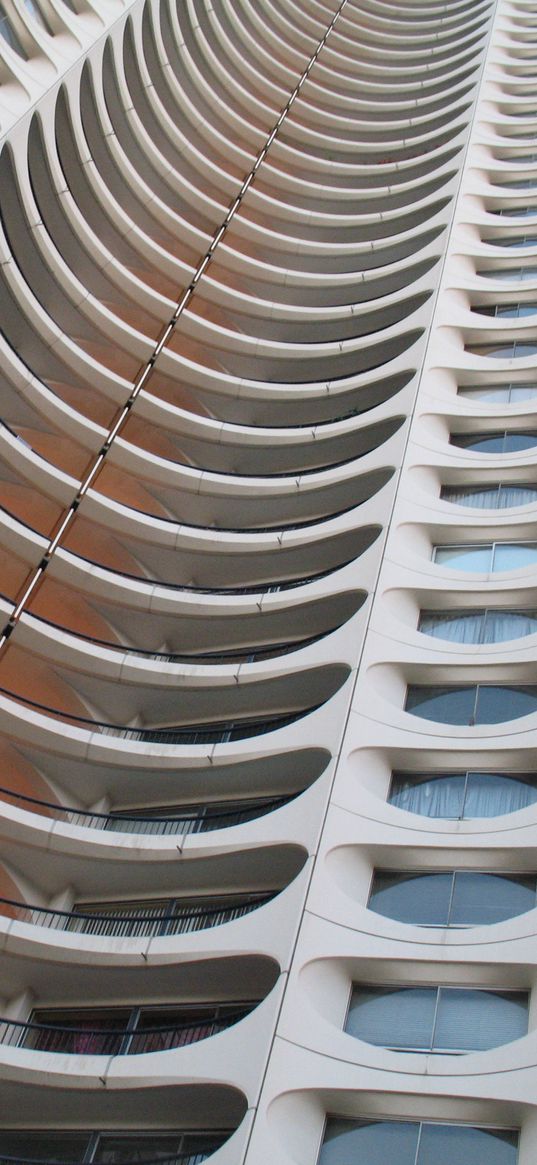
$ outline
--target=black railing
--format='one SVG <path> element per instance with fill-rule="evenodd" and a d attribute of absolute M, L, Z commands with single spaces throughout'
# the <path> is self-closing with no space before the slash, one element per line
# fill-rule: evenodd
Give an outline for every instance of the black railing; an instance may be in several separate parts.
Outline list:
<path fill-rule="evenodd" d="M 250 1005 L 220 1016 L 214 1015 L 207 1018 L 179 1022 L 137 1030 L 129 1030 L 127 1026 L 97 1028 L 46 1023 L 15 1021 L 0 1016 L 0 1043 L 8 1046 L 61 1054 L 111 1056 L 145 1054 L 186 1046 L 219 1033 L 240 1020 L 250 1011 Z"/>
<path fill-rule="evenodd" d="M 282 806 L 292 798 L 293 794 L 259 799 L 258 803 L 250 802 L 242 807 L 240 803 L 233 803 L 228 807 L 222 806 L 215 810 L 203 804 L 188 807 L 183 810 L 159 815 L 158 811 L 150 815 L 135 811 L 111 813 L 98 813 L 60 805 L 0 787 L 0 799 L 4 797 L 19 802 L 30 811 L 46 810 L 45 815 L 72 825 L 121 832 L 159 835 L 206 832 L 246 822 Z"/>
<path fill-rule="evenodd" d="M 158 1158 L 140 1157 L 138 1152 L 129 1160 L 122 1155 L 122 1165 L 200 1165 L 224 1143 L 224 1138 L 211 1147 L 195 1151 L 173 1152 L 167 1156 L 158 1155 Z M 0 1165 L 84 1165 L 87 1160 L 86 1156 L 80 1157 L 76 1160 L 64 1158 L 52 1158 L 48 1156 L 32 1157 L 6 1155 L 0 1151 Z"/>
<path fill-rule="evenodd" d="M 62 722 L 82 727 L 101 734 L 119 737 L 126 740 L 167 744 L 187 744 L 224 743 L 270 732 L 286 726 L 317 709 L 319 705 L 263 720 L 243 718 L 245 720 L 227 721 L 188 726 L 136 727 L 116 725 L 73 714 L 29 699 L 8 689 L 0 687 L 0 693 L 27 708 L 34 709 Z"/>
<path fill-rule="evenodd" d="M 54 622 L 47 618 L 32 613 L 31 618 L 79 639 L 112 650 L 166 663 L 200 663 L 210 665 L 214 663 L 252 663 L 258 660 L 274 658 L 302 649 L 317 642 L 335 628 L 301 639 L 263 646 L 237 648 L 215 652 L 167 652 L 148 650 L 116 641 L 106 640 L 77 631 Z M 0 592 L 0 598 L 13 605 L 13 601 Z"/>
<path fill-rule="evenodd" d="M 66 911 L 31 905 L 0 897 L 0 913 L 16 921 L 46 927 L 50 929 L 99 937 L 128 938 L 148 938 L 173 936 L 195 932 L 220 925 L 242 917 L 270 900 L 278 891 L 230 896 L 203 906 L 193 907 L 187 902 L 172 899 L 155 903 L 114 904 L 107 909 L 105 905 L 85 910 Z"/>
<path fill-rule="evenodd" d="M 253 583 L 240 587 L 207 587 L 191 585 L 184 583 L 175 583 L 148 577 L 142 574 L 135 574 L 109 567 L 102 563 L 72 551 L 67 551 L 70 557 L 89 563 L 92 567 L 96 567 L 112 575 L 133 580 L 140 583 L 186 593 L 217 595 L 242 595 L 275 593 L 307 585 L 329 576 L 355 561 L 356 556 L 340 564 L 336 564 L 329 568 L 311 575 L 293 579 L 274 582 Z M 375 533 L 376 538 L 380 532 L 380 527 Z"/>

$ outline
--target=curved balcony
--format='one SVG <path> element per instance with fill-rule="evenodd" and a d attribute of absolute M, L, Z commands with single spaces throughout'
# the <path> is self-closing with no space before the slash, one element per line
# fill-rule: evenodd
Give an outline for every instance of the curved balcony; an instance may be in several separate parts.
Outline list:
<path fill-rule="evenodd" d="M 186 806 L 181 810 L 166 811 L 165 807 L 150 811 L 146 810 L 99 813 L 62 805 L 33 797 L 0 786 L 0 798 L 30 812 L 34 812 L 70 825 L 84 828 L 149 835 L 195 834 L 226 828 L 254 820 L 283 806 L 293 799 L 296 793 L 271 797 L 245 798 L 227 803 L 220 803 L 217 808 L 206 802 Z"/>
<path fill-rule="evenodd" d="M 126 725 L 119 725 L 73 714 L 24 697 L 6 689 L 0 688 L 0 694 L 9 698 L 30 711 L 42 713 L 47 717 L 84 730 L 129 741 L 170 745 L 196 745 L 208 743 L 224 743 L 260 735 L 278 730 L 315 711 L 320 705 L 304 708 L 299 711 L 263 719 L 245 717 L 241 720 L 183 726 L 130 727 Z"/>
<path fill-rule="evenodd" d="M 74 1130 L 56 1133 L 47 1127 L 40 1131 L 29 1130 L 25 1133 L 15 1130 L 9 1130 L 1 1135 L 0 1146 L 0 1165 L 84 1165 L 88 1162 L 110 1162 L 110 1153 L 120 1152 L 122 1165 L 199 1165 L 224 1144 L 233 1130 L 200 1131 L 189 1129 L 184 1132 L 159 1134 L 158 1130 L 152 1134 L 137 1132 L 103 1132 L 87 1133 Z"/>
<path fill-rule="evenodd" d="M 255 1004 L 233 1005 L 204 1005 L 192 1006 L 193 1018 L 181 1019 L 186 1009 L 169 1007 L 155 1008 L 152 1014 L 157 1015 L 159 1010 L 168 1015 L 167 1022 L 156 1024 L 144 1018 L 144 1009 L 138 1013 L 134 1023 L 127 1011 L 122 1025 L 114 1015 L 106 1026 L 96 1026 L 106 1013 L 96 1013 L 96 1018 L 82 1022 L 83 1010 L 76 1014 L 71 1022 L 46 1022 L 47 1012 L 40 1021 L 21 1022 L 0 1017 L 0 1044 L 35 1051 L 66 1055 L 115 1056 L 148 1054 L 182 1048 L 222 1032 L 245 1017 Z"/>
<path fill-rule="evenodd" d="M 213 896 L 210 905 L 193 907 L 186 899 L 175 899 L 98 904 L 89 909 L 65 911 L 25 904 L 0 897 L 0 914 L 17 921 L 53 930 L 104 938 L 136 939 L 141 938 L 158 938 L 188 934 L 219 926 L 243 917 L 271 900 L 278 891 L 261 893 L 241 893 Z"/>

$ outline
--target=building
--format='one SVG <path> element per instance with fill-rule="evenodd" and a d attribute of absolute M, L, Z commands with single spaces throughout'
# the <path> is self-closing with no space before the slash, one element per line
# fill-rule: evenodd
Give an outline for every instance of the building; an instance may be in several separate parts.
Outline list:
<path fill-rule="evenodd" d="M 0 1162 L 219 1165 L 535 1165 L 537 1158 L 537 911 L 537 530 L 537 4 L 517 0 L 2 0 L 0 27 L 2 394 L 0 509 L 0 786 Z"/>

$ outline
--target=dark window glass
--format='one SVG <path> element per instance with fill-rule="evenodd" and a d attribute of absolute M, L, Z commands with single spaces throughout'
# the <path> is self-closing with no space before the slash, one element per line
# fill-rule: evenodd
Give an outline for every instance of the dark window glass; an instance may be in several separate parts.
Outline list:
<path fill-rule="evenodd" d="M 0 1154 L 9 1157 L 39 1161 L 72 1162 L 83 1161 L 91 1135 L 86 1132 L 69 1132 L 61 1133 L 44 1131 L 20 1131 L 0 1130 Z"/>
<path fill-rule="evenodd" d="M 410 925 L 443 927 L 448 926 L 463 927 L 495 924 L 527 912 L 535 907 L 536 875 L 513 875 L 466 871 L 419 873 L 377 871 L 374 876 L 368 907 L 379 914 Z"/>

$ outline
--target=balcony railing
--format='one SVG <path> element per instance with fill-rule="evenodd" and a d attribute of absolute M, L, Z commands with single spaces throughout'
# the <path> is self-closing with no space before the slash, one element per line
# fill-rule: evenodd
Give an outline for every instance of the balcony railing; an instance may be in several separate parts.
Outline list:
<path fill-rule="evenodd" d="M 256 818 L 283 806 L 292 798 L 294 794 L 254 799 L 242 803 L 233 802 L 227 807 L 223 804 L 217 809 L 204 804 L 192 805 L 180 811 L 162 810 L 137 812 L 133 810 L 126 812 L 98 813 L 60 805 L 19 793 L 0 786 L 0 798 L 15 802 L 28 811 L 36 811 L 42 815 L 72 825 L 109 831 L 155 835 L 200 833 L 236 825 Z"/>
<path fill-rule="evenodd" d="M 212 1138 L 212 1144 L 195 1150 L 173 1151 L 166 1155 L 159 1153 L 158 1157 L 147 1156 L 141 1156 L 139 1150 L 133 1147 L 133 1156 L 127 1159 L 122 1148 L 121 1165 L 200 1165 L 219 1148 L 231 1134 L 231 1130 L 224 1136 Z M 38 1157 L 33 1156 L 7 1155 L 0 1150 L 0 1165 L 85 1165 L 89 1161 L 95 1160 L 94 1156 L 88 1157 L 84 1151 L 76 1160 L 71 1156 L 53 1157 L 47 1153 Z M 97 1161 L 103 1158 L 97 1157 Z"/>
<path fill-rule="evenodd" d="M 188 744 L 225 743 L 267 733 L 284 727 L 318 709 L 319 705 L 263 720 L 246 718 L 242 720 L 211 723 L 190 726 L 134 727 L 112 724 L 73 714 L 29 699 L 11 690 L 0 687 L 0 694 L 14 700 L 25 708 L 34 709 L 62 722 L 67 723 L 105 735 L 112 735 L 126 740 L 162 744 Z"/>
<path fill-rule="evenodd" d="M 111 1021 L 110 1026 L 92 1027 L 84 1024 L 28 1022 L 0 1018 L 0 1043 L 8 1046 L 59 1054 L 111 1056 L 146 1054 L 184 1047 L 217 1034 L 236 1023 L 247 1015 L 253 1004 L 237 1005 L 233 1011 L 226 1008 L 216 1008 L 205 1019 L 199 1016 L 192 1020 L 173 1022 L 163 1025 L 130 1029 L 127 1025 L 113 1027 Z"/>
<path fill-rule="evenodd" d="M 79 910 L 66 911 L 31 905 L 0 897 L 0 913 L 14 920 L 55 930 L 107 938 L 152 938 L 193 933 L 238 919 L 270 900 L 278 890 L 270 892 L 221 896 L 204 905 L 194 907 L 184 900 L 171 899 L 148 902 L 102 904 Z"/>
<path fill-rule="evenodd" d="M 210 666 L 214 664 L 252 663 L 260 660 L 276 658 L 282 655 L 303 649 L 317 642 L 335 629 L 331 628 L 318 634 L 301 639 L 274 644 L 223 650 L 219 652 L 168 652 L 149 650 L 115 641 L 98 638 L 59 624 L 42 616 L 37 616 L 32 613 L 32 619 L 66 633 L 82 640 L 122 654 L 126 653 L 162 663 L 194 663 Z M 7 602 L 13 601 L 0 593 L 0 597 Z"/>

